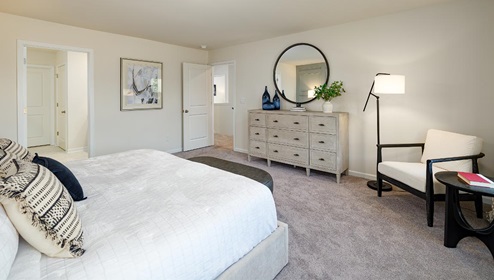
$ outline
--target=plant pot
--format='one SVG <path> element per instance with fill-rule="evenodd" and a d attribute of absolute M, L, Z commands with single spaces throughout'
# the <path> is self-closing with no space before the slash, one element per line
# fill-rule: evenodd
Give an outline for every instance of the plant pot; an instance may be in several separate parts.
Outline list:
<path fill-rule="evenodd" d="M 325 101 L 322 106 L 323 112 L 326 113 L 332 113 L 333 111 L 333 104 L 329 101 Z"/>

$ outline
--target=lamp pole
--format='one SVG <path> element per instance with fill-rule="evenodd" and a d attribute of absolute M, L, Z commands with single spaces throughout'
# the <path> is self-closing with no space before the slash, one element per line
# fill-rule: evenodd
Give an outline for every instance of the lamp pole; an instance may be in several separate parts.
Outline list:
<path fill-rule="evenodd" d="M 380 124 L 379 103 L 379 96 L 376 95 L 372 92 L 375 84 L 375 80 L 374 80 L 371 87 L 363 110 L 365 112 L 370 96 L 372 96 L 376 98 L 376 102 L 377 124 L 377 143 L 376 147 L 377 152 L 376 165 L 376 177 L 378 173 L 378 165 L 382 160 L 380 152 L 379 154 L 380 136 Z M 378 186 L 378 184 L 376 180 L 372 180 L 367 182 L 367 186 L 373 190 L 377 190 Z M 392 189 L 391 185 L 385 182 L 383 182 L 382 192 L 383 191 L 391 191 Z M 391 75 L 388 73 L 377 73 L 376 76 L 383 75 Z"/>

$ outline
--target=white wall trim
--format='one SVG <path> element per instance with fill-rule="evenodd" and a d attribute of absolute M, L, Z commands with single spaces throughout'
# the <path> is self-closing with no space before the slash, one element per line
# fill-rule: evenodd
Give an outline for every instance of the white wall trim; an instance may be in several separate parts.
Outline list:
<path fill-rule="evenodd" d="M 30 47 L 50 49 L 64 51 L 70 51 L 87 53 L 88 57 L 88 156 L 92 157 L 95 149 L 94 144 L 94 51 L 91 49 L 45 43 L 22 40 L 17 40 L 17 81 L 18 117 L 18 137 L 17 142 L 23 146 L 27 146 L 27 119 L 24 111 L 27 105 L 27 91 L 26 87 L 27 73 L 26 49 Z"/>

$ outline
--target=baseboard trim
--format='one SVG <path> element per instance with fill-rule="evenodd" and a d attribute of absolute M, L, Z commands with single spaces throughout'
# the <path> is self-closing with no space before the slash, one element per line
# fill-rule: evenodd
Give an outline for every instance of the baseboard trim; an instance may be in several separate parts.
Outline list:
<path fill-rule="evenodd" d="M 166 150 L 166 152 L 171 154 L 175 153 L 182 152 L 182 148 L 173 148 L 175 149 Z"/>
<path fill-rule="evenodd" d="M 376 180 L 376 176 L 372 174 L 364 173 L 356 171 L 348 170 L 348 174 L 352 176 L 358 177 L 370 180 Z"/>
<path fill-rule="evenodd" d="M 73 148 L 69 149 L 68 148 L 66 152 L 69 153 L 85 152 L 89 151 L 88 150 L 87 147 L 79 147 L 77 148 Z"/>

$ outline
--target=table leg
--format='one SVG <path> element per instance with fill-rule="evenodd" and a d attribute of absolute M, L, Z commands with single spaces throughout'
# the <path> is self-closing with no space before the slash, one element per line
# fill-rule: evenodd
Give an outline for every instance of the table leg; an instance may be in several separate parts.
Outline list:
<path fill-rule="evenodd" d="M 474 236 L 480 239 L 488 248 L 494 259 L 494 220 L 488 227 L 481 229 L 476 229 L 472 228 L 463 215 L 459 202 L 459 191 L 446 186 L 446 199 L 445 204 L 446 208 L 444 234 L 444 246 L 450 248 L 455 248 L 460 240 L 468 236 Z"/>

